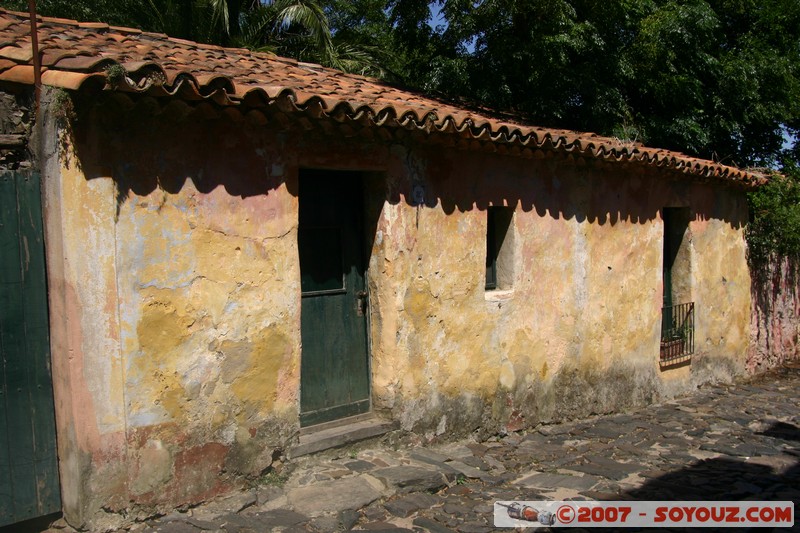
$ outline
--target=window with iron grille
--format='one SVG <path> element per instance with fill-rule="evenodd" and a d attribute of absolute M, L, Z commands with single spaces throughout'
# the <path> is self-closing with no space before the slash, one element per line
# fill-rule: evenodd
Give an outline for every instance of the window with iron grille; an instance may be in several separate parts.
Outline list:
<path fill-rule="evenodd" d="M 690 302 L 671 306 L 665 306 L 662 310 L 662 327 L 660 351 L 660 360 L 665 363 L 679 361 L 690 356 L 694 350 L 694 303 Z"/>
<path fill-rule="evenodd" d="M 689 233 L 690 211 L 686 206 L 677 208 L 664 208 L 662 212 L 664 227 L 663 252 L 663 300 L 660 351 L 660 363 L 664 366 L 688 362 L 694 350 L 694 327 L 695 307 L 691 299 L 691 238 Z"/>

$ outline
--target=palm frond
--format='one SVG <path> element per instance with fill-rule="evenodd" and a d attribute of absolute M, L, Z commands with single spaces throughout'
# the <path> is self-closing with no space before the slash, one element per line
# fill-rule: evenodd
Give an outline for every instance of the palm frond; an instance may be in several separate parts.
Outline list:
<path fill-rule="evenodd" d="M 153 0 L 146 0 L 146 4 L 150 9 L 150 15 L 154 18 L 158 28 L 162 31 L 164 31 L 165 25 L 165 19 L 164 14 L 160 8 L 155 4 Z"/>
<path fill-rule="evenodd" d="M 206 5 L 210 13 L 212 23 L 211 27 L 221 27 L 226 35 L 230 35 L 230 12 L 228 2 L 227 0 L 199 0 Z"/>
<path fill-rule="evenodd" d="M 274 36 L 269 35 L 275 26 L 277 14 L 276 10 L 270 5 L 264 6 L 262 5 L 245 13 L 240 36 L 236 40 L 236 45 L 260 51 L 267 48 L 271 51 L 276 47 Z"/>
<path fill-rule="evenodd" d="M 386 78 L 389 71 L 383 67 L 383 61 L 380 60 L 381 52 L 377 47 L 344 43 L 337 43 L 334 48 L 333 62 L 329 66 L 348 72 L 367 76 L 371 76 L 381 78 Z"/>
<path fill-rule="evenodd" d="M 317 50 L 327 59 L 332 60 L 334 56 L 334 48 L 330 29 L 327 17 L 321 5 L 314 0 L 274 0 L 273 7 L 278 13 L 275 23 L 275 29 L 277 33 L 285 33 L 298 26 L 305 31 L 309 39 L 313 41 Z"/>

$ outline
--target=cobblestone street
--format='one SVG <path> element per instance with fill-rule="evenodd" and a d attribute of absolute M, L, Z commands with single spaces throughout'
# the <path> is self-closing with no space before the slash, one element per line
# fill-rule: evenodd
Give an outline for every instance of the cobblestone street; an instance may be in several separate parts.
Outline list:
<path fill-rule="evenodd" d="M 391 449 L 373 447 L 347 448 L 296 460 L 289 478 L 267 477 L 259 487 L 207 505 L 136 525 L 131 531 L 171 533 L 358 530 L 479 533 L 493 530 L 492 512 L 494 500 L 560 500 L 564 499 L 641 500 L 800 500 L 800 367 L 782 369 L 732 385 L 705 386 L 693 394 L 635 412 L 548 426 L 479 443 L 464 441 L 439 446 Z"/>

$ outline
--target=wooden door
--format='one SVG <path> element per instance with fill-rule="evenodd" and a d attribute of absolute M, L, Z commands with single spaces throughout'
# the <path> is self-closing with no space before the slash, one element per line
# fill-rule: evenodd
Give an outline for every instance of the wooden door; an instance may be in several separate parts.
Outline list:
<path fill-rule="evenodd" d="M 5 525 L 57 512 L 61 509 L 57 467 L 54 410 L 50 364 L 48 315 L 39 173 L 2 171 L 0 175 L 0 353 L 2 365 L 2 395 L 0 399 L 0 525 Z"/>
<path fill-rule="evenodd" d="M 307 426 L 366 412 L 370 406 L 367 330 L 367 298 L 364 273 L 364 237 L 362 231 L 363 202 L 361 180 L 359 174 L 327 171 L 302 171 L 299 180 L 299 224 L 298 241 L 300 261 L 302 298 L 301 313 L 302 362 L 301 367 L 301 425 Z"/>

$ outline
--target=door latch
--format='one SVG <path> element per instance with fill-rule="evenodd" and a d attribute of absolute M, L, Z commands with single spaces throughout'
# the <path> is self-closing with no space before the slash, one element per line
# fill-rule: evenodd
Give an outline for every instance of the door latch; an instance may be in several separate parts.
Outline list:
<path fill-rule="evenodd" d="M 367 296 L 368 296 L 367 292 L 363 290 L 356 292 L 356 310 L 357 316 L 365 316 L 367 309 Z"/>

